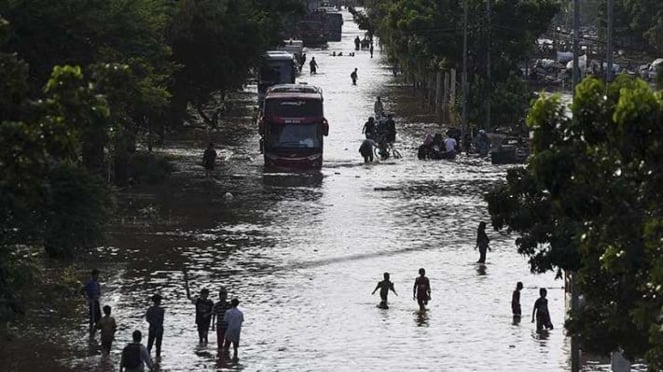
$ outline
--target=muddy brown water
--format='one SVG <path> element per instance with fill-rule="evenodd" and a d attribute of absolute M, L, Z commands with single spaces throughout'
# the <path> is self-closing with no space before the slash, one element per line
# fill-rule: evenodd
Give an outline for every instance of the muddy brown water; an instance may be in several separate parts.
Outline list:
<path fill-rule="evenodd" d="M 98 341 L 87 341 L 84 310 L 40 329 L 28 329 L 36 341 L 31 344 L 23 340 L 0 370 L 30 371 L 116 371 L 121 349 L 136 328 L 148 332 L 144 317 L 151 293 L 162 293 L 166 309 L 165 332 L 160 371 L 569 371 L 569 342 L 563 333 L 564 305 L 563 283 L 550 274 L 531 275 L 525 258 L 517 254 L 512 237 L 489 230 L 492 248 L 485 266 L 476 266 L 475 233 L 478 222 L 490 220 L 482 195 L 504 178 L 506 168 L 463 155 L 453 162 L 417 161 L 415 149 L 427 131 L 438 130 L 437 125 L 399 116 L 397 99 L 410 90 L 399 87 L 378 47 L 372 60 L 366 50 L 353 56 L 331 57 L 330 52 L 352 52 L 354 36 L 362 35 L 346 12 L 342 42 L 330 43 L 328 50 L 308 50 L 308 58 L 315 56 L 319 66 L 318 75 L 309 75 L 307 65 L 299 80 L 322 87 L 331 132 L 325 140 L 324 166 L 318 173 L 265 172 L 258 148 L 258 138 L 249 108 L 255 104 L 255 87 L 249 87 L 235 102 L 237 116 L 230 118 L 231 128 L 210 134 L 200 133 L 168 144 L 163 150 L 177 157 L 178 170 L 167 184 L 153 189 L 140 187 L 122 198 L 135 217 L 117 222 L 110 244 L 94 252 L 102 264 L 102 303 L 112 305 L 119 327 L 110 359 L 100 358 Z M 239 363 L 218 361 L 214 333 L 207 348 L 198 345 L 192 305 L 185 298 L 182 268 L 190 270 L 192 292 L 209 287 L 213 300 L 220 285 L 240 300 L 245 317 Z M 375 96 L 382 95 L 387 111 L 394 112 L 398 127 L 397 146 L 405 158 L 364 165 L 358 153 L 363 123 L 371 113 Z M 528 318 L 540 287 L 547 287 L 554 331 L 538 336 Z M 427 313 L 420 313 L 411 295 L 418 268 L 425 267 L 433 288 Z M 206 180 L 199 165 L 203 147 L 209 138 L 220 144 L 221 163 L 213 181 Z M 384 272 L 389 272 L 399 296 L 391 294 L 389 310 L 376 309 L 379 297 L 370 294 Z M 522 323 L 513 325 L 509 304 L 516 281 L 524 281 L 521 299 L 524 314 Z M 605 364 L 587 362 L 584 371 L 607 371 Z M 357 66 L 359 77 L 358 86 L 351 86 L 349 74 Z"/>

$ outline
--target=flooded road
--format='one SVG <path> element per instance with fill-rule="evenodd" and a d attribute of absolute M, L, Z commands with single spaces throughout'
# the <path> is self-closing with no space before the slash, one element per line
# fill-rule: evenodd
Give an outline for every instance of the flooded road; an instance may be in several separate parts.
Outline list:
<path fill-rule="evenodd" d="M 178 172 L 160 194 L 132 194 L 132 206 L 143 216 L 114 230 L 111 244 L 98 250 L 101 261 L 112 263 L 102 267 L 102 304 L 112 305 L 119 327 L 110 360 L 101 360 L 96 342 L 86 343 L 83 308 L 77 329 L 60 330 L 69 350 L 48 370 L 105 371 L 116 370 L 120 352 L 135 328 L 148 333 L 143 316 L 153 293 L 161 293 L 167 311 L 160 371 L 569 371 L 569 344 L 563 333 L 564 305 L 563 281 L 554 281 L 554 274 L 531 275 L 525 259 L 516 253 L 513 238 L 488 230 L 492 248 L 485 267 L 476 266 L 475 234 L 479 221 L 490 221 L 482 195 L 505 176 L 505 168 L 462 156 L 454 162 L 417 161 L 415 149 L 427 130 L 436 130 L 436 125 L 401 117 L 395 108 L 399 90 L 377 47 L 374 59 L 364 50 L 355 56 L 330 57 L 332 51 L 352 52 L 354 36 L 362 35 L 346 12 L 342 43 L 330 43 L 329 50 L 308 50 L 308 59 L 315 55 L 320 73 L 311 77 L 306 66 L 299 80 L 322 87 L 330 132 L 325 144 L 324 164 L 320 173 L 265 173 L 258 149 L 258 136 L 249 114 L 232 119 L 234 128 L 212 135 L 224 159 L 213 182 L 205 181 L 199 162 L 207 138 L 201 136 L 169 145 L 167 151 L 179 157 Z M 216 301 L 219 286 L 227 287 L 230 298 L 237 297 L 245 317 L 238 363 L 218 362 L 214 333 L 208 347 L 198 347 L 193 305 L 187 301 L 183 284 L 182 268 L 190 271 L 192 293 L 206 286 Z M 396 145 L 405 158 L 364 166 L 358 151 L 363 123 L 372 112 L 375 96 L 382 95 L 387 111 L 395 113 L 398 132 Z M 548 288 L 549 307 L 555 329 L 545 336 L 537 335 L 528 319 L 540 287 Z M 424 267 L 431 282 L 432 296 L 428 311 L 420 314 L 411 294 L 418 268 Z M 378 309 L 379 296 L 370 294 L 384 272 L 389 272 L 399 296 L 390 295 L 390 310 Z M 513 326 L 510 307 L 511 293 L 518 280 L 526 285 L 522 292 L 523 322 Z M 358 67 L 359 84 L 352 87 L 349 74 Z M 247 93 L 244 103 L 251 104 L 256 96 Z M 585 370 L 602 370 L 588 365 Z"/>

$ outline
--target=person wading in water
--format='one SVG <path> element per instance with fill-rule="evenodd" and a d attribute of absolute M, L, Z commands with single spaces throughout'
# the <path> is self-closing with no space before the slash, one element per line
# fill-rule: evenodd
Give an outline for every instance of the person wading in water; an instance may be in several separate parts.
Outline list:
<path fill-rule="evenodd" d="M 384 280 L 379 282 L 376 287 L 372 293 L 373 295 L 379 288 L 380 290 L 381 303 L 377 306 L 383 309 L 388 309 L 388 303 L 387 298 L 390 289 L 396 296 L 398 296 L 394 288 L 394 284 L 390 280 L 390 274 L 386 272 L 383 274 Z"/>
<path fill-rule="evenodd" d="M 485 263 L 486 259 L 486 253 L 489 249 L 489 239 L 485 231 L 486 227 L 486 223 L 482 221 L 479 225 L 477 232 L 477 239 L 475 249 L 478 248 L 480 253 L 480 259 L 476 262 L 481 264 Z"/>
<path fill-rule="evenodd" d="M 217 154 L 214 147 L 214 143 L 209 143 L 208 148 L 204 151 L 203 158 L 203 165 L 205 169 L 205 176 L 208 178 L 212 177 L 215 165 L 215 161 L 217 157 Z"/>
<path fill-rule="evenodd" d="M 416 278 L 413 289 L 413 299 L 417 301 L 419 305 L 420 311 L 425 311 L 427 303 L 431 298 L 431 291 L 429 279 L 425 275 L 425 269 L 420 267 L 419 272 L 420 276 Z"/>
<path fill-rule="evenodd" d="M 356 67 L 353 72 L 350 75 L 352 81 L 352 85 L 357 85 L 358 73 L 357 74 L 358 69 Z"/>

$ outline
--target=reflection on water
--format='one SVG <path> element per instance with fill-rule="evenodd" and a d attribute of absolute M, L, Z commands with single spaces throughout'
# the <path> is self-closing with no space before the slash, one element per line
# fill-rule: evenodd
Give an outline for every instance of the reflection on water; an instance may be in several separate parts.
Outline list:
<path fill-rule="evenodd" d="M 429 314 L 428 310 L 417 310 L 415 313 L 415 321 L 417 326 L 422 327 L 428 327 L 429 325 Z"/>
<path fill-rule="evenodd" d="M 315 188 L 321 188 L 324 176 L 320 171 L 316 171 L 296 173 L 278 173 L 266 171 L 263 174 L 263 182 L 265 186 L 284 188 L 300 188 L 304 187 Z"/>
<path fill-rule="evenodd" d="M 564 293 L 552 275 L 530 275 L 526 260 L 516 253 L 512 237 L 490 231 L 489 273 L 486 265 L 475 265 L 478 254 L 475 248 L 477 222 L 489 220 L 482 195 L 503 178 L 506 168 L 461 155 L 454 161 L 417 161 L 415 150 L 426 131 L 440 131 L 436 124 L 420 123 L 397 117 L 397 146 L 405 158 L 364 166 L 358 152 L 364 120 L 371 114 L 376 94 L 384 97 L 386 109 L 393 112 L 397 96 L 390 92 L 391 70 L 379 54 L 372 60 L 362 51 L 354 57 L 330 57 L 330 51 L 352 51 L 354 36 L 363 36 L 346 12 L 343 42 L 330 44 L 329 51 L 310 50 L 320 65 L 319 75 L 310 76 L 304 71 L 305 80 L 323 88 L 330 133 L 325 142 L 325 164 L 320 171 L 309 173 L 268 172 L 263 168 L 255 125 L 246 117 L 218 134 L 228 142 L 220 145 L 223 161 L 211 182 L 204 179 L 199 163 L 201 143 L 178 142 L 168 148 L 181 160 L 168 189 L 150 197 L 137 193 L 129 197 L 136 209 L 153 206 L 157 216 L 146 216 L 140 223 L 117 226 L 110 245 L 97 249 L 96 256 L 109 264 L 102 267 L 102 302 L 111 306 L 119 327 L 110 358 L 101 359 L 97 342 L 86 343 L 84 307 L 52 332 L 28 328 L 25 333 L 48 342 L 39 350 L 50 357 L 21 361 L 25 371 L 110 371 L 118 365 L 120 352 L 135 328 L 148 334 L 144 316 L 151 294 L 161 293 L 166 311 L 161 371 L 406 371 L 419 370 L 454 371 L 568 371 L 568 347 L 562 331 L 556 330 L 545 336 L 533 333 L 534 326 L 527 321 L 515 327 L 511 321 L 511 290 L 517 281 L 525 282 L 521 301 L 525 310 L 535 302 L 539 286 L 548 288 L 549 309 L 556 325 L 564 322 Z M 214 295 L 220 286 L 228 288 L 230 298 L 239 297 L 245 317 L 238 363 L 219 358 L 214 340 L 207 347 L 198 347 L 193 305 L 186 299 L 182 270 L 188 269 L 193 293 L 206 286 Z M 419 267 L 425 267 L 434 293 L 426 311 L 422 312 L 408 294 Z M 402 296 L 390 297 L 389 310 L 377 309 L 371 291 L 384 271 L 391 272 L 391 279 Z M 347 76 L 357 66 L 361 80 L 353 87 Z"/>

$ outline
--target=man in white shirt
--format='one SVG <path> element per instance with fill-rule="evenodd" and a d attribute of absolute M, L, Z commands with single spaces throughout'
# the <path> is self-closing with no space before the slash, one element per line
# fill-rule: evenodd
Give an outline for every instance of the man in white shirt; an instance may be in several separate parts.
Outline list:
<path fill-rule="evenodd" d="M 233 359 L 238 360 L 238 351 L 241 328 L 244 319 L 243 314 L 237 307 L 240 301 L 234 298 L 231 302 L 231 309 L 227 310 L 224 315 L 223 321 L 227 323 L 227 326 L 225 334 L 225 339 L 226 341 L 224 349 L 224 356 L 228 352 L 231 342 L 233 345 L 234 352 L 233 355 Z"/>
<path fill-rule="evenodd" d="M 456 154 L 457 141 L 452 137 L 447 137 L 444 141 L 445 151 L 444 158 L 450 159 L 454 159 Z"/>

